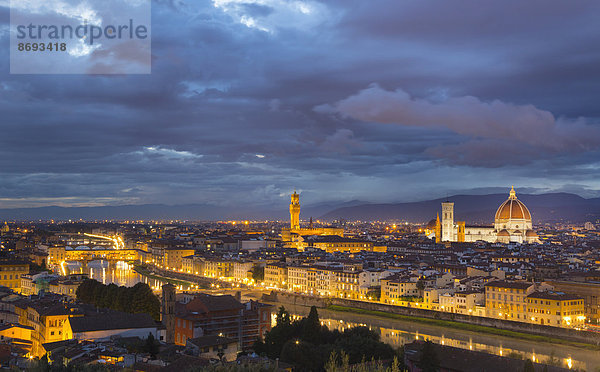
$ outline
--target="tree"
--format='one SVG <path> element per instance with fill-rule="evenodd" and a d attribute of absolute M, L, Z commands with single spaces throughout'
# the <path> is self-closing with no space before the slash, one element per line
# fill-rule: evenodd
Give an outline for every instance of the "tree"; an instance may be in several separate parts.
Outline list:
<path fill-rule="evenodd" d="M 302 320 L 304 321 L 302 333 L 302 339 L 309 342 L 318 343 L 320 340 L 321 330 L 321 326 L 316 306 L 312 306 L 309 313 L 308 317 Z"/>
<path fill-rule="evenodd" d="M 421 351 L 421 355 L 418 363 L 417 364 L 420 369 L 424 372 L 437 372 L 439 369 L 439 363 L 438 356 L 435 350 L 435 346 L 433 342 L 429 341 L 424 342 Z"/>
<path fill-rule="evenodd" d="M 129 288 L 124 286 L 118 287 L 115 284 L 105 285 L 93 279 L 86 279 L 81 283 L 76 292 L 77 299 L 84 303 L 92 304 L 97 307 L 106 308 L 131 313 L 145 313 L 149 314 L 157 321 L 160 317 L 160 300 L 153 293 L 149 286 L 144 283 L 138 283 L 133 287 Z"/>
<path fill-rule="evenodd" d="M 393 348 L 389 345 L 379 341 L 379 335 L 365 327 L 356 327 L 348 329 L 335 341 L 334 345 L 335 349 L 345 352 L 348 356 L 351 364 L 360 363 L 365 358 L 380 360 L 388 360 L 393 358 L 395 354 Z"/>
<path fill-rule="evenodd" d="M 258 283 L 264 280 L 264 267 L 260 266 L 256 265 L 258 266 L 254 266 L 252 270 L 252 277 L 254 281 Z"/>
<path fill-rule="evenodd" d="M 280 307 L 276 316 L 276 323 L 279 327 L 279 325 L 283 326 L 287 326 L 291 325 L 291 320 L 290 315 L 287 311 L 284 306 L 280 306 Z"/>
<path fill-rule="evenodd" d="M 341 332 L 337 330 L 330 330 L 321 324 L 316 306 L 312 307 L 308 316 L 302 319 L 292 321 L 284 307 L 280 307 L 277 314 L 277 323 L 265 336 L 264 341 L 259 340 L 255 345 L 255 352 L 273 359 L 279 358 L 294 365 L 300 371 L 322 371 L 340 363 L 345 365 L 344 358 L 351 363 L 359 363 L 366 360 L 370 362 L 361 364 L 361 371 L 352 369 L 354 372 L 375 371 L 388 372 L 379 361 L 384 360 L 392 360 L 395 356 L 402 357 L 396 354 L 392 347 L 380 341 L 379 335 L 365 327 L 354 327 Z M 390 372 L 399 372 L 399 360 L 404 360 L 396 358 L 396 369 Z M 338 368 L 337 372 L 345 369 Z M 332 357 L 334 350 L 336 354 Z"/>
<path fill-rule="evenodd" d="M 158 354 L 159 350 L 159 345 L 158 343 L 155 339 L 152 333 L 149 333 L 148 337 L 146 339 L 144 347 L 144 351 L 150 354 L 150 355 L 152 359 L 156 359 L 156 355 Z"/>
<path fill-rule="evenodd" d="M 375 301 L 379 301 L 381 296 L 381 289 L 380 287 L 376 287 L 369 290 L 366 295 L 369 300 Z"/>

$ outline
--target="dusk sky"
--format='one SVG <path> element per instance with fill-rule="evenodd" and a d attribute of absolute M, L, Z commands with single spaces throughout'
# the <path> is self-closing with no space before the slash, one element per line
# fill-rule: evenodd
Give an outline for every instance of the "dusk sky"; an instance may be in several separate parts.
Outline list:
<path fill-rule="evenodd" d="M 460 193 L 507 192 L 513 184 L 519 193 L 567 191 L 586 197 L 600 197 L 600 1 L 489 1 L 357 0 L 303 1 L 263 0 L 157 0 L 152 2 L 152 74 L 144 75 L 9 75 L 9 0 L 0 0 L 0 208 L 54 205 L 69 206 L 161 203 L 172 204 L 263 205 L 286 204 L 295 187 L 301 194 L 303 203 L 354 200 L 389 202 L 425 200 Z"/>

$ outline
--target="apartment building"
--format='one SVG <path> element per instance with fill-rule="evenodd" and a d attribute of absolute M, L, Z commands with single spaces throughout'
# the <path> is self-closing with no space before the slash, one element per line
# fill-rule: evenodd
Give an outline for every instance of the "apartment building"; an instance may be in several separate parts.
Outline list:
<path fill-rule="evenodd" d="M 251 347 L 256 340 L 264 335 L 271 327 L 271 310 L 272 306 L 253 301 L 243 304 L 230 295 L 216 296 L 205 294 L 194 294 L 192 299 L 188 303 L 180 302 L 175 303 L 173 329 L 175 345 L 186 345 L 187 340 L 203 336 L 212 335 L 236 339 L 243 350 Z"/>
<path fill-rule="evenodd" d="M 334 296 L 342 298 L 357 299 L 363 299 L 369 287 L 363 287 L 361 291 L 360 278 L 362 271 L 351 271 L 338 270 L 334 271 L 334 281 L 333 288 Z"/>
<path fill-rule="evenodd" d="M 527 296 L 534 292 L 535 288 L 534 283 L 526 282 L 513 282 L 501 280 L 485 283 L 485 294 L 486 312 L 488 317 L 526 322 L 529 319 L 527 311 L 526 300 Z"/>
<path fill-rule="evenodd" d="M 232 267 L 232 275 L 234 280 L 240 282 L 245 282 L 252 278 L 251 270 L 253 269 L 254 263 L 250 261 L 234 261 Z"/>
<path fill-rule="evenodd" d="M 577 295 L 567 294 L 560 292 L 549 292 L 536 292 L 532 293 L 526 297 L 528 320 L 532 323 L 560 327 L 568 327 L 577 328 L 582 327 L 585 323 L 585 313 L 584 298 Z"/>
<path fill-rule="evenodd" d="M 309 267 L 305 266 L 288 266 L 287 270 L 288 274 L 288 288 L 295 292 L 304 293 L 308 293 L 308 273 Z"/>
<path fill-rule="evenodd" d="M 283 263 L 279 262 L 275 262 L 266 265 L 264 271 L 264 285 L 268 287 L 278 288 L 283 289 L 288 288 L 288 274 L 287 265 Z"/>
<path fill-rule="evenodd" d="M 418 277 L 398 276 L 393 276 L 381 280 L 381 302 L 389 304 L 397 304 L 401 301 L 405 301 L 406 297 L 415 297 L 419 296 L 419 290 L 417 286 Z"/>
<path fill-rule="evenodd" d="M 460 292 L 446 293 L 439 296 L 439 310 L 458 314 L 482 316 L 486 314 L 483 310 L 485 305 L 485 296 L 484 292 L 478 291 L 458 291 Z"/>
<path fill-rule="evenodd" d="M 164 263 L 165 269 L 174 271 L 178 271 L 183 272 L 184 270 L 183 258 L 194 255 L 195 250 L 191 248 L 173 247 L 169 247 L 164 249 Z M 186 270 L 190 268 L 187 266 Z"/>
<path fill-rule="evenodd" d="M 20 293 L 21 285 L 21 276 L 29 273 L 29 264 L 23 261 L 9 260 L 0 261 L 0 285 L 14 290 Z"/>

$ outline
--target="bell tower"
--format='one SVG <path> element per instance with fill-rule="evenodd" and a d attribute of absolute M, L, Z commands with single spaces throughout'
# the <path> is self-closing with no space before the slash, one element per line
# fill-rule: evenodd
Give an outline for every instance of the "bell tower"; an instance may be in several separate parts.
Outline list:
<path fill-rule="evenodd" d="M 161 323 L 165 326 L 166 332 L 166 336 L 164 341 L 167 343 L 175 343 L 175 315 L 176 289 L 174 285 L 168 283 L 162 286 L 162 296 Z"/>
<path fill-rule="evenodd" d="M 299 220 L 300 211 L 299 194 L 297 194 L 295 190 L 294 192 L 291 196 L 291 202 L 289 207 L 290 213 L 290 227 L 292 230 L 295 229 L 299 229 L 300 227 L 300 218 Z"/>
<path fill-rule="evenodd" d="M 442 241 L 454 241 L 454 203 L 447 201 L 442 203 Z"/>

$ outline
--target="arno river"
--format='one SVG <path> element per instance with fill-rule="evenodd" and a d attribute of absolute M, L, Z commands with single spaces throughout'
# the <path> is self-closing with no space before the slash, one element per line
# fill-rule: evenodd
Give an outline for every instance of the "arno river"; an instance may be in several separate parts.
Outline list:
<path fill-rule="evenodd" d="M 369 315 L 334 312 L 319 308 L 319 313 L 322 323 L 330 328 L 335 328 L 341 330 L 358 325 L 364 325 L 379 333 L 383 341 L 395 347 L 416 340 L 430 339 L 434 342 L 446 345 L 505 356 L 518 354 L 525 358 L 535 358 L 536 361 L 545 362 L 552 356 L 564 367 L 589 371 L 595 371 L 600 368 L 600 352 L 570 346 L 547 343 L 538 343 L 530 341 L 482 333 L 472 332 L 399 320 L 381 318 Z M 160 288 L 161 281 L 143 276 L 133 271 L 133 267 L 124 262 L 93 261 L 85 265 L 78 263 L 69 263 L 65 266 L 67 271 L 73 273 L 86 273 L 91 277 L 106 284 L 113 283 L 119 285 L 132 286 L 139 282 L 146 283 L 156 290 Z M 293 316 L 306 316 L 309 311 L 307 307 L 284 305 Z M 260 294 L 254 292 L 243 295 L 245 297 L 256 299 Z M 182 290 L 194 289 L 189 287 L 179 286 Z M 276 305 L 274 312 L 278 311 Z"/>

